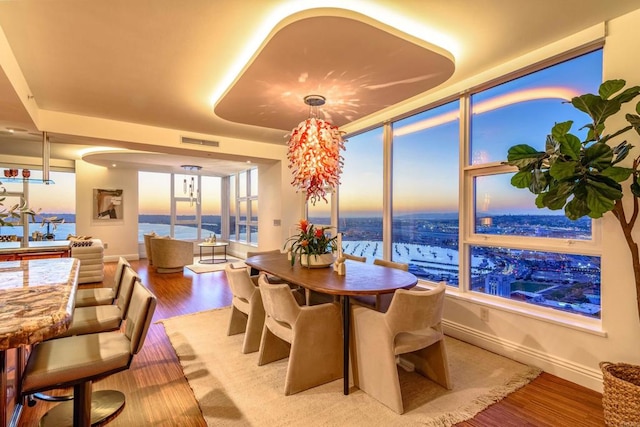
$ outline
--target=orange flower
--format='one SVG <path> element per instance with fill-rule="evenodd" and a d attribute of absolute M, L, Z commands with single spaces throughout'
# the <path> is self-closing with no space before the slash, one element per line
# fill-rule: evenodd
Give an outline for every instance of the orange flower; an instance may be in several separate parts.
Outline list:
<path fill-rule="evenodd" d="M 309 241 L 307 240 L 302 240 L 300 243 L 301 246 L 303 247 L 307 247 L 309 245 Z"/>
<path fill-rule="evenodd" d="M 308 221 L 304 219 L 301 219 L 299 223 L 299 226 L 303 233 L 306 233 L 308 228 Z"/>

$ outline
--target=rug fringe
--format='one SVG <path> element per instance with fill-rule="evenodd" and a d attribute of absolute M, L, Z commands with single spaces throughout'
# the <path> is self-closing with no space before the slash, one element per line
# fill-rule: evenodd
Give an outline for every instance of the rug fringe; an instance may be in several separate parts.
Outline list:
<path fill-rule="evenodd" d="M 468 406 L 460 408 L 457 412 L 451 412 L 443 414 L 430 420 L 424 425 L 430 427 L 449 427 L 453 425 L 470 419 L 491 405 L 503 399 L 511 393 L 523 387 L 540 375 L 544 371 L 535 367 L 529 367 L 529 370 L 519 375 L 515 375 L 503 385 L 493 388 L 485 395 L 479 397 L 473 401 Z"/>

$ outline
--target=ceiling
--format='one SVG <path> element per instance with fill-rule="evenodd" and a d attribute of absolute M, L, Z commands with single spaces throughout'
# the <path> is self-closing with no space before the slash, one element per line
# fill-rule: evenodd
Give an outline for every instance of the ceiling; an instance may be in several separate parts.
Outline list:
<path fill-rule="evenodd" d="M 83 128 L 97 118 L 115 128 L 133 124 L 148 126 L 149 132 L 170 128 L 184 134 L 208 135 L 213 140 L 229 138 L 285 145 L 289 131 L 310 112 L 301 99 L 308 94 L 321 94 L 328 99 L 318 114 L 349 132 L 374 116 L 386 121 L 385 111 L 447 84 L 454 84 L 591 26 L 640 8 L 640 0 L 553 0 L 523 1 L 501 0 L 326 0 L 322 1 L 248 0 L 91 0 L 25 0 L 0 2 L 0 40 L 0 154 L 40 155 L 44 117 L 49 113 L 62 113 Z M 158 146 L 155 150 L 164 154 L 102 152 L 83 158 L 102 165 L 116 163 L 144 170 L 179 168 L 180 164 L 201 164 L 205 172 L 218 175 L 246 168 L 246 162 L 261 159 L 216 156 L 206 149 L 187 155 Z M 142 144 L 89 135 L 71 130 L 50 133 L 52 158 L 80 159 L 80 150 L 95 145 L 150 151 L 154 141 Z"/>

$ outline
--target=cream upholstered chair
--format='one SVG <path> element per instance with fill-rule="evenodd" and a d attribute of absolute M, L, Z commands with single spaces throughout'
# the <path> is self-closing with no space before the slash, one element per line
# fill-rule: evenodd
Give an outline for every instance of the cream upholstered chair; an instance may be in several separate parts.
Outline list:
<path fill-rule="evenodd" d="M 228 264 L 225 268 L 226 276 L 233 296 L 228 330 L 227 335 L 232 335 L 245 333 L 243 344 L 242 353 L 249 353 L 258 351 L 260 344 L 265 315 L 262 299 L 257 283 L 257 277 L 253 281 L 245 267 L 235 268 L 232 264 Z"/>
<path fill-rule="evenodd" d="M 285 284 L 270 284 L 262 273 L 259 277 L 259 284 L 266 315 L 260 346 L 258 366 L 289 357 L 284 390 L 285 395 L 290 395 L 343 377 L 342 358 L 342 329 L 341 310 L 338 303 L 330 303 L 313 306 L 299 306 L 291 289 Z"/>
<path fill-rule="evenodd" d="M 60 337 L 110 331 L 119 329 L 122 323 L 126 318 L 135 282 L 141 279 L 134 270 L 128 264 L 123 266 L 120 290 L 116 304 L 81 307 L 74 308 L 72 321 L 68 329 L 62 334 L 57 336 L 56 339 Z"/>
<path fill-rule="evenodd" d="M 65 415 L 72 413 L 74 426 L 89 426 L 115 414 L 124 404 L 124 394 L 117 391 L 99 391 L 92 395 L 92 382 L 129 368 L 133 358 L 141 349 L 156 306 L 156 297 L 139 282 L 136 281 L 131 302 L 131 309 L 123 332 L 116 331 L 59 338 L 43 342 L 34 346 L 29 356 L 22 378 L 21 397 L 41 391 L 64 387 L 74 387 L 74 401 L 59 404 L 43 416 L 43 420 L 69 419 Z M 101 407 L 101 418 L 92 419 L 92 400 L 95 400 L 94 407 Z M 103 412 L 105 402 L 112 402 L 109 408 Z M 54 425 L 59 425 L 53 420 Z"/>
<path fill-rule="evenodd" d="M 388 311 L 383 313 L 364 307 L 353 306 L 352 313 L 353 336 L 351 341 L 354 381 L 356 386 L 397 413 L 402 414 L 404 410 L 396 363 L 396 359 L 399 355 L 415 367 L 415 371 L 450 390 L 451 384 L 445 345 L 441 324 L 445 292 L 445 283 L 441 283 L 433 290 L 396 290 Z"/>
<path fill-rule="evenodd" d="M 354 296 L 352 299 L 355 303 L 371 307 L 378 311 L 385 312 L 388 308 L 393 297 L 393 292 L 388 294 L 381 294 L 374 296 Z M 399 269 L 407 272 L 409 268 L 409 263 L 402 263 L 375 258 L 372 264 L 386 267 Z"/>
<path fill-rule="evenodd" d="M 108 287 L 104 287 L 84 289 L 78 289 L 76 292 L 75 308 L 99 305 L 106 305 L 113 304 L 118 296 L 122 274 L 125 265 L 129 266 L 130 265 L 126 259 L 122 257 L 119 257 L 112 286 Z"/>
<path fill-rule="evenodd" d="M 342 256 L 347 259 L 360 262 L 366 262 L 367 260 L 366 256 L 358 256 L 350 254 L 345 253 L 344 252 Z"/>
<path fill-rule="evenodd" d="M 154 232 L 150 232 L 152 233 L 145 234 L 143 235 L 144 241 L 145 250 L 148 263 L 149 266 L 153 265 L 153 262 L 151 246 L 151 238 L 157 237 L 158 235 Z"/>
<path fill-rule="evenodd" d="M 194 257 L 194 252 L 193 243 L 189 241 L 185 241 L 166 237 L 150 237 L 150 244 L 153 264 L 157 273 L 168 273 L 179 272 L 183 270 L 184 266 L 192 264 Z"/>

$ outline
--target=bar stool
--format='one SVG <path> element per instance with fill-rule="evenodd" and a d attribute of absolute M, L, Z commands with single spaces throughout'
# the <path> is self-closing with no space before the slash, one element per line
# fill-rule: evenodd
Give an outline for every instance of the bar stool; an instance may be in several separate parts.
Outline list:
<path fill-rule="evenodd" d="M 116 269 L 113 285 L 110 287 L 104 287 L 84 289 L 78 289 L 76 292 L 76 296 L 75 307 L 83 307 L 101 305 L 109 305 L 114 303 L 118 296 L 123 268 L 130 265 L 126 259 L 120 256 L 118 262 Z"/>
<path fill-rule="evenodd" d="M 28 359 L 22 378 L 21 397 L 55 388 L 74 387 L 74 401 L 60 403 L 44 415 L 40 422 L 40 426 L 62 426 L 87 427 L 100 422 L 116 414 L 123 407 L 125 400 L 124 394 L 118 391 L 100 391 L 92 393 L 92 382 L 129 368 L 134 357 L 142 348 L 157 302 L 155 296 L 137 280 L 133 290 L 130 309 L 123 332 L 115 331 L 73 336 L 49 340 L 34 346 Z M 109 403 L 108 407 L 97 403 L 97 400 Z M 92 401 L 96 402 L 93 407 L 100 409 L 92 412 Z"/>

